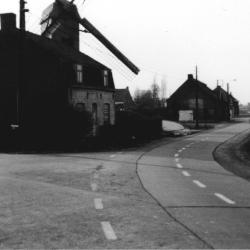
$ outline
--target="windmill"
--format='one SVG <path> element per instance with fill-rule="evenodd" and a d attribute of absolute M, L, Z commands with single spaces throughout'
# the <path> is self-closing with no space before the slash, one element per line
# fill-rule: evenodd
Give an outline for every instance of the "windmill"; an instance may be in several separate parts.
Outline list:
<path fill-rule="evenodd" d="M 50 38 L 57 39 L 79 50 L 79 25 L 83 26 L 85 32 L 87 32 L 91 34 L 103 44 L 110 52 L 133 72 L 133 73 L 138 74 L 140 69 L 135 65 L 120 51 L 89 21 L 85 18 L 81 18 L 78 12 L 76 5 L 74 4 L 74 0 L 70 2 L 66 0 L 55 0 L 55 2 L 45 9 L 41 22 L 42 28 L 42 35 Z"/>

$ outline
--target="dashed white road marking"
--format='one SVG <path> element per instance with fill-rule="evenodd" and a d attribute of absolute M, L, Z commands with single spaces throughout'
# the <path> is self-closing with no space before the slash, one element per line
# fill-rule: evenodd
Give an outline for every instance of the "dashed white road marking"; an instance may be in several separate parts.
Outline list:
<path fill-rule="evenodd" d="M 206 188 L 206 185 L 197 180 L 193 180 L 193 184 L 194 183 L 201 188 Z"/>
<path fill-rule="evenodd" d="M 97 191 L 98 187 L 99 186 L 95 183 L 91 183 L 91 187 L 92 191 L 95 191 L 93 192 Z"/>
<path fill-rule="evenodd" d="M 179 158 L 175 158 L 175 161 L 178 162 L 179 162 Z"/>
<path fill-rule="evenodd" d="M 109 156 L 111 157 L 109 158 L 113 158 L 117 156 L 114 154 Z"/>
<path fill-rule="evenodd" d="M 182 150 L 186 150 L 185 146 L 184 148 L 183 146 Z"/>
<path fill-rule="evenodd" d="M 179 153 L 183 152 L 182 151 L 182 149 L 178 150 Z"/>
<path fill-rule="evenodd" d="M 178 163 L 176 166 L 178 166 L 176 167 L 182 169 L 184 167 L 182 165 Z"/>
<path fill-rule="evenodd" d="M 101 222 L 102 228 L 105 235 L 108 240 L 117 240 L 117 237 L 110 223 L 111 222 Z"/>
<path fill-rule="evenodd" d="M 192 176 L 186 171 L 182 171 L 182 174 L 187 177 L 188 177 Z"/>
<path fill-rule="evenodd" d="M 235 202 L 223 195 L 219 193 L 215 193 L 215 197 L 216 196 L 222 200 L 229 204 L 234 204 L 237 202 Z"/>
<path fill-rule="evenodd" d="M 94 204 L 96 209 L 98 210 L 102 210 L 103 209 L 103 205 L 102 200 L 103 199 L 98 198 L 94 199 Z"/>
<path fill-rule="evenodd" d="M 173 156 L 178 157 L 179 157 L 179 154 L 176 154 Z"/>

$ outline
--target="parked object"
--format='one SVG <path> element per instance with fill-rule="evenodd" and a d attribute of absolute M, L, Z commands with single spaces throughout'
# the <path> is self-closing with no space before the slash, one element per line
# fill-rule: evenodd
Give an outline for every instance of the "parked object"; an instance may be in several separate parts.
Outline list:
<path fill-rule="evenodd" d="M 186 135 L 191 134 L 191 131 L 188 129 L 184 128 L 184 126 L 179 123 L 171 121 L 165 120 L 163 120 L 162 123 L 162 129 L 165 134 L 170 135 L 178 136 L 182 135 Z"/>

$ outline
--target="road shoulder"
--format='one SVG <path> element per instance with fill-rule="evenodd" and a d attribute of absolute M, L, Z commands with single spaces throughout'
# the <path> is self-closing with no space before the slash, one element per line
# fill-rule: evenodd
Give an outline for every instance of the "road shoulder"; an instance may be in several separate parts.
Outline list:
<path fill-rule="evenodd" d="M 250 163 L 249 158 L 246 157 L 246 153 L 244 149 L 244 145 L 248 142 L 250 135 L 250 131 L 249 129 L 245 131 L 244 131 L 223 143 L 217 146 L 213 152 L 213 156 L 214 158 L 222 167 L 238 176 L 239 176 L 249 181 L 250 181 Z"/>

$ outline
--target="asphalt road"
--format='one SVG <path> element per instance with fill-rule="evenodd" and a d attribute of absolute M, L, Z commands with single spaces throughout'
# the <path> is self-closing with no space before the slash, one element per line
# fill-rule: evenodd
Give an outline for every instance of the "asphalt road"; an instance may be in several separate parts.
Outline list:
<path fill-rule="evenodd" d="M 218 248 L 250 248 L 250 183 L 225 170 L 213 160 L 212 151 L 220 143 L 240 132 L 250 128 L 249 123 L 242 123 L 226 127 L 222 127 L 195 135 L 175 138 L 165 138 L 144 147 L 121 151 L 93 153 L 36 155 L 0 154 L 0 248 L 57 249 L 112 249 L 166 249 L 193 248 L 197 249 Z"/>
<path fill-rule="evenodd" d="M 195 235 L 209 248 L 250 248 L 250 182 L 240 178 L 222 168 L 213 158 L 212 153 L 216 146 L 240 132 L 250 128 L 249 123 L 243 123 L 213 130 L 193 136 L 184 138 L 171 143 L 158 147 L 141 157 L 138 163 L 138 173 L 145 188 L 157 201 L 169 215 Z"/>

